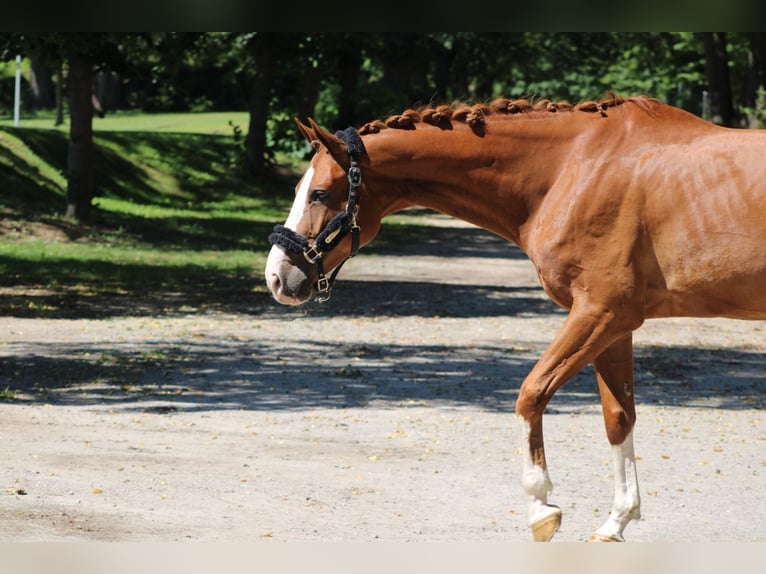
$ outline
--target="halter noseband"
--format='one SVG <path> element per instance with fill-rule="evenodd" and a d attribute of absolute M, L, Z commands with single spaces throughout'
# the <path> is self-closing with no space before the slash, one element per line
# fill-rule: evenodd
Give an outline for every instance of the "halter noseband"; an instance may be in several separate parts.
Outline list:
<path fill-rule="evenodd" d="M 309 244 L 308 238 L 282 225 L 276 225 L 267 240 L 273 245 L 278 245 L 288 251 L 302 254 L 307 261 L 315 265 L 318 278 L 316 285 L 317 293 L 316 300 L 323 303 L 330 298 L 330 291 L 337 275 L 345 262 L 359 252 L 360 227 L 357 222 L 358 202 L 359 196 L 358 189 L 362 181 L 361 172 L 357 161 L 365 150 L 361 137 L 354 128 L 350 127 L 345 130 L 336 132 L 336 137 L 340 138 L 346 145 L 349 156 L 350 164 L 347 174 L 349 182 L 349 192 L 346 208 L 334 216 L 315 239 L 313 246 Z M 336 247 L 349 232 L 351 232 L 351 251 L 349 256 L 335 268 L 329 278 L 325 276 L 322 256 Z"/>

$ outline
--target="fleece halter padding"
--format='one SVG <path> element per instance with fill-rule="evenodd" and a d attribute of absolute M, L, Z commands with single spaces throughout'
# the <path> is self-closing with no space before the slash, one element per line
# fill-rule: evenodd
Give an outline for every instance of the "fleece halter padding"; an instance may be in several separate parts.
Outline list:
<path fill-rule="evenodd" d="M 344 210 L 332 218 L 315 240 L 313 251 L 319 254 L 328 252 L 335 248 L 353 227 L 353 215 Z M 307 238 L 282 225 L 276 225 L 268 238 L 271 244 L 277 245 L 288 251 L 299 253 L 307 253 L 311 249 Z"/>
<path fill-rule="evenodd" d="M 275 225 L 273 231 L 268 237 L 269 242 L 273 245 L 278 245 L 287 251 L 299 253 L 308 250 L 309 246 L 307 238 L 282 225 Z"/>

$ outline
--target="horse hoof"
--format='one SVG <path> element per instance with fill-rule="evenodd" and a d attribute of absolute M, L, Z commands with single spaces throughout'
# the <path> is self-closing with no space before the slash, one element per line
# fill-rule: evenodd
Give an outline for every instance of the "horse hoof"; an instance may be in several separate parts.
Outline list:
<path fill-rule="evenodd" d="M 560 528 L 562 514 L 560 509 L 556 507 L 551 507 L 552 511 L 551 514 L 531 525 L 534 542 L 547 542 L 551 540 L 554 535 Z"/>
<path fill-rule="evenodd" d="M 617 535 L 608 535 L 600 534 L 596 532 L 590 537 L 589 542 L 624 542 L 624 540 L 621 536 Z"/>

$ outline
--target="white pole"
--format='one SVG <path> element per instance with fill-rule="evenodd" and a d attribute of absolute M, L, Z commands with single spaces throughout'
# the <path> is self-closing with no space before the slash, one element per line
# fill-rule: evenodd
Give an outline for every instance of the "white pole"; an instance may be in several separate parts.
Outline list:
<path fill-rule="evenodd" d="M 15 91 L 14 108 L 14 127 L 19 127 L 20 105 L 20 96 L 21 74 L 21 56 L 17 54 L 16 61 Z"/>

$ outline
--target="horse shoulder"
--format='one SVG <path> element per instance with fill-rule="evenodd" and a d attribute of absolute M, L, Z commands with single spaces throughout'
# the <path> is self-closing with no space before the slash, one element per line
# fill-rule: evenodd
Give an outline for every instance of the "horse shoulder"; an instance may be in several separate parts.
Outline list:
<path fill-rule="evenodd" d="M 568 309 L 577 298 L 587 299 L 603 306 L 634 310 L 634 315 L 641 315 L 644 286 L 641 257 L 636 257 L 643 239 L 641 190 L 631 180 L 631 159 L 618 166 L 621 161 L 618 157 L 615 161 L 587 159 L 575 162 L 562 172 L 557 181 L 528 222 L 523 247 L 535 266 L 542 285 L 553 301 Z"/>

